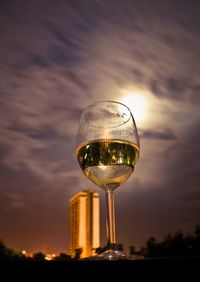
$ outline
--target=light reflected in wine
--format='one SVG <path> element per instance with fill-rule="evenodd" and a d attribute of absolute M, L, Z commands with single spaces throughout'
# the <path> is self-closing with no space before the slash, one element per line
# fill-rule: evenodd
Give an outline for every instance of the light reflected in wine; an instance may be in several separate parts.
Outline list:
<path fill-rule="evenodd" d="M 134 170 L 134 168 L 139 156 L 139 147 L 135 144 L 131 142 L 125 140 L 115 139 L 101 139 L 95 140 L 82 144 L 77 148 L 76 152 L 79 163 L 85 175 L 93 182 L 98 186 L 104 189 L 108 189 L 113 190 L 117 188 L 121 184 L 127 180 Z"/>

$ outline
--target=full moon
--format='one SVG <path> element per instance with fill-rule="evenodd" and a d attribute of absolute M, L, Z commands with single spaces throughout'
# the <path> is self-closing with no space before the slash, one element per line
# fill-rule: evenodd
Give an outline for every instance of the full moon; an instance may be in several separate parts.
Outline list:
<path fill-rule="evenodd" d="M 129 107 L 134 117 L 135 121 L 140 123 L 141 122 L 145 119 L 146 115 L 147 102 L 143 95 L 142 94 L 129 91 L 124 91 L 123 95 L 121 98 L 122 103 L 123 103 Z"/>

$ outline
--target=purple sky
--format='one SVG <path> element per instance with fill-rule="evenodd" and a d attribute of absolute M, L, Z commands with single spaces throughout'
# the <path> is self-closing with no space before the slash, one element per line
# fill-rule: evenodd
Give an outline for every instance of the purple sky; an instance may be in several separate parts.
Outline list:
<path fill-rule="evenodd" d="M 123 101 L 125 94 L 141 96 L 147 103 L 145 117 L 137 122 L 141 144 L 141 156 L 133 176 L 116 191 L 117 233 L 118 242 L 139 247 L 151 236 L 161 239 L 169 232 L 174 232 L 181 229 L 185 232 L 191 232 L 200 221 L 200 55 L 200 1 L 154 1 L 115 0 L 11 1 L 0 0 L 0 108 L 0 236 L 7 245 L 18 250 L 54 252 L 68 252 L 68 199 L 82 189 L 92 188 L 101 194 L 101 208 L 102 246 L 105 242 L 104 193 L 85 178 L 78 165 L 74 151 L 76 134 L 81 113 L 88 104 L 102 99 Z"/>

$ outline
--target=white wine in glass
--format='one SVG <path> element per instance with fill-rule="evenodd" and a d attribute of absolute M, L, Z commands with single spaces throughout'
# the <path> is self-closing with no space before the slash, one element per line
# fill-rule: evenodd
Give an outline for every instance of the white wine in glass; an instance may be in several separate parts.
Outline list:
<path fill-rule="evenodd" d="M 81 117 L 77 137 L 77 141 L 76 154 L 81 168 L 86 177 L 105 191 L 106 201 L 106 215 L 107 237 L 107 250 L 100 257 L 104 259 L 114 260 L 123 259 L 128 259 L 128 256 L 123 252 L 118 250 L 116 242 L 115 225 L 114 190 L 127 180 L 134 170 L 134 168 L 139 157 L 139 151 L 140 149 L 137 128 L 132 114 L 128 107 L 121 103 L 113 101 L 100 101 L 88 106 L 84 111 Z"/>

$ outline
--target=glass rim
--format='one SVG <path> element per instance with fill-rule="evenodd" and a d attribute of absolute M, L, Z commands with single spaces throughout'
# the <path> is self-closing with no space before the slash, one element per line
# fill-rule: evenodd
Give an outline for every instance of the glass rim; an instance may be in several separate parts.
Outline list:
<path fill-rule="evenodd" d="M 94 105 L 107 103 L 111 103 L 120 105 L 124 107 L 128 111 L 129 115 L 126 120 L 127 121 L 124 121 L 117 125 L 111 126 L 106 126 L 108 127 L 102 126 L 95 126 L 94 124 L 90 123 L 90 126 L 96 128 L 115 128 L 123 125 L 127 123 L 132 117 L 132 119 L 135 124 L 135 121 L 132 113 L 129 107 L 121 102 L 120 102 L 113 100 L 100 100 L 98 101 L 97 101 L 88 105 L 84 110 L 82 114 L 82 119 L 84 119 L 84 113 L 86 113 L 90 108 L 94 107 Z"/>
<path fill-rule="evenodd" d="M 99 100 L 90 104 L 87 105 L 89 106 L 86 106 L 85 110 L 90 107 L 96 104 L 105 103 L 111 103 L 120 104 L 128 109 L 131 114 L 131 111 L 129 107 L 125 104 L 121 102 L 114 100 Z"/>

